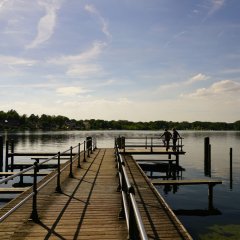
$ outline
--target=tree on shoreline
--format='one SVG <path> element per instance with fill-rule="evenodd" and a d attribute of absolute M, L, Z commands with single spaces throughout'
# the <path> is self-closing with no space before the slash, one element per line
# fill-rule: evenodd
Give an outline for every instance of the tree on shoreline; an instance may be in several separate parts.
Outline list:
<path fill-rule="evenodd" d="M 8 129 L 11 130 L 37 130 L 41 129 L 44 130 L 156 130 L 168 128 L 169 129 L 176 128 L 180 130 L 240 130 L 240 120 L 233 123 L 219 122 L 206 122 L 196 121 L 191 123 L 186 121 L 180 122 L 164 121 L 164 120 L 145 122 L 134 122 L 126 120 L 111 120 L 109 121 L 96 119 L 85 120 L 81 120 L 69 119 L 68 117 L 59 115 L 58 116 L 52 115 L 54 116 L 43 114 L 39 117 L 38 115 L 32 114 L 28 117 L 26 114 L 20 115 L 14 110 L 12 109 L 6 112 L 0 110 L 0 130 Z"/>

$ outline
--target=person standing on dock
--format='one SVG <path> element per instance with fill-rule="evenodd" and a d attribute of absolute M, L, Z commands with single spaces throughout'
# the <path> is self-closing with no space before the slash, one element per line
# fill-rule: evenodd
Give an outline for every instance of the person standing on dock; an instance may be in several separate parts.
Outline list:
<path fill-rule="evenodd" d="M 166 150 L 167 152 L 169 148 L 169 144 L 171 137 L 172 139 L 172 134 L 167 130 L 169 129 L 165 129 L 164 133 L 160 136 L 161 139 L 164 135 L 163 144 L 164 142 L 164 146 L 166 146 Z"/>
<path fill-rule="evenodd" d="M 180 134 L 178 132 L 175 128 L 173 128 L 173 132 L 172 136 L 173 140 L 173 149 L 172 147 L 173 151 L 176 151 L 176 145 L 178 138 L 181 138 Z"/>

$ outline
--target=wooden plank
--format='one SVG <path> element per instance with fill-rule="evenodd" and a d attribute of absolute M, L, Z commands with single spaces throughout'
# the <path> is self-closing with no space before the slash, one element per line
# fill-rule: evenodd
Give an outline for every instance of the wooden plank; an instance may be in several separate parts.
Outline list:
<path fill-rule="evenodd" d="M 216 180 L 210 179 L 212 180 L 206 179 L 198 179 L 182 180 L 164 180 L 154 179 L 150 182 L 155 185 L 187 185 L 192 185 L 211 184 L 215 185 L 216 184 L 222 184 L 222 181 L 220 180 Z"/>

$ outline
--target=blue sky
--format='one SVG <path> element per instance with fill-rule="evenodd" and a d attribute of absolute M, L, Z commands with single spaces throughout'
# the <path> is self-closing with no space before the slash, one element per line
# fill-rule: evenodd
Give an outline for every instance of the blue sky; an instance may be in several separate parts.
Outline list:
<path fill-rule="evenodd" d="M 145 121 L 165 120 L 172 121 L 221 121 L 232 122 L 240 120 L 240 0 L 234 0 L 94 0 L 90 1 L 78 0 L 0 0 L 0 110 L 6 111 L 12 109 L 22 114 L 38 114 L 61 115 L 77 119 L 91 119 Z"/>

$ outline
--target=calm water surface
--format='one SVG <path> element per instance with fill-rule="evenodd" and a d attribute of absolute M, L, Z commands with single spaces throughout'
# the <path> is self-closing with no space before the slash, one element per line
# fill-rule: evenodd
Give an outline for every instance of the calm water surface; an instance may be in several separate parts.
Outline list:
<path fill-rule="evenodd" d="M 210 137 L 210 141 L 212 150 L 212 168 L 211 177 L 214 179 L 219 179 L 223 181 L 223 185 L 216 185 L 214 188 L 214 207 L 218 210 L 220 215 L 200 216 L 191 216 L 177 215 L 186 227 L 194 239 L 240 239 L 240 177 L 240 132 L 217 131 L 182 131 L 181 134 L 184 139 L 184 148 L 186 155 L 180 157 L 180 165 L 185 168 L 183 175 L 183 179 L 198 179 L 209 178 L 204 175 L 204 137 Z M 87 136 L 96 135 L 98 142 L 98 147 L 114 147 L 114 138 L 120 135 L 132 137 L 158 136 L 163 132 L 157 131 L 59 131 L 55 132 L 51 131 L 44 131 L 30 132 L 29 131 L 12 133 L 8 132 L 0 132 L 6 139 L 15 139 L 15 152 L 37 152 L 41 151 L 46 152 L 54 152 L 63 151 L 71 146 L 75 146 L 80 142 L 84 141 Z M 208 206 L 208 187 L 204 185 L 198 186 L 180 186 L 175 194 L 171 191 L 166 194 L 161 186 L 157 188 L 167 201 L 170 206 L 175 210 L 184 210 L 188 212 L 195 213 L 191 210 L 198 210 L 198 212 L 207 212 Z M 233 147 L 233 185 L 230 187 L 229 149 Z"/>

